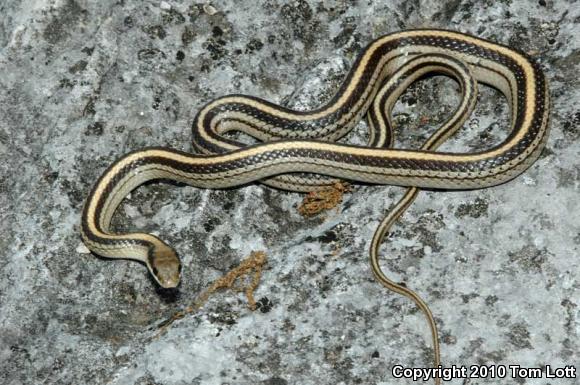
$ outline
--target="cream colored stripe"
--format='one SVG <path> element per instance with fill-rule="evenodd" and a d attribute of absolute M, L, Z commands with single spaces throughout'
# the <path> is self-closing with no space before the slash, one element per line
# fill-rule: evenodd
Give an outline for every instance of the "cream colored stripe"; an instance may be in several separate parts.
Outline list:
<path fill-rule="evenodd" d="M 512 51 L 490 43 L 492 47 L 502 48 L 502 52 L 511 53 L 510 57 L 516 61 L 521 60 L 526 64 L 521 66 L 526 74 L 527 85 L 526 90 L 528 97 L 525 118 L 521 129 L 515 137 L 509 142 L 504 143 L 501 147 L 491 152 L 486 152 L 476 155 L 463 155 L 459 154 L 447 155 L 433 153 L 429 153 L 429 159 L 435 161 L 476 161 L 496 156 L 516 144 L 529 129 L 535 108 L 535 99 L 529 99 L 535 97 L 535 91 L 533 73 L 533 69 L 530 64 L 520 55 Z M 335 109 L 336 105 L 332 106 L 323 113 L 302 116 L 289 114 L 271 108 L 253 101 L 240 97 L 223 98 L 216 102 L 219 104 L 232 102 L 241 103 L 247 102 L 256 108 L 261 108 L 267 113 L 284 118 L 300 120 L 310 119 L 314 117 L 324 116 Z M 513 81 L 512 88 L 517 95 L 517 89 L 514 74 L 505 67 L 495 62 L 485 59 L 468 57 L 466 54 L 466 58 L 471 58 L 470 63 L 475 66 L 484 64 L 502 73 L 509 79 Z M 402 156 L 414 159 L 421 159 L 425 156 L 425 152 L 395 150 L 390 150 L 391 152 L 378 155 L 384 157 L 398 157 Z M 426 46 L 422 46 L 421 50 L 425 52 L 434 53 L 440 53 L 442 48 Z M 218 145 L 222 142 L 216 142 L 211 138 L 200 127 L 201 133 L 205 139 Z M 198 122 L 203 121 L 203 116 L 207 111 L 207 107 L 202 114 Z M 516 101 L 510 97 L 512 95 L 506 95 L 512 102 Z M 486 82 L 486 79 L 478 79 L 478 81 Z M 512 111 L 515 115 L 515 109 L 512 105 Z M 417 45 L 409 48 L 417 49 Z M 362 148 L 360 154 L 364 154 Z M 512 117 L 512 126 L 514 121 Z M 376 153 L 372 156 L 377 156 Z"/>

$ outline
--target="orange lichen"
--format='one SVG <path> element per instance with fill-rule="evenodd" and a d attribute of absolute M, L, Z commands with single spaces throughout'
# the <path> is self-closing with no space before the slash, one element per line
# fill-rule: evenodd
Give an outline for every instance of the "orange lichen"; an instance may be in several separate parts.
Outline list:
<path fill-rule="evenodd" d="M 262 250 L 257 252 L 252 252 L 250 256 L 241 262 L 242 263 L 222 277 L 217 280 L 197 299 L 196 304 L 198 308 L 204 304 L 212 293 L 219 289 L 226 288 L 235 290 L 237 292 L 244 292 L 248 301 L 248 306 L 252 311 L 256 309 L 256 302 L 253 294 L 259 283 L 263 268 L 267 260 L 266 255 Z M 238 279 L 252 275 L 253 274 L 249 282 L 239 283 Z"/>
<path fill-rule="evenodd" d="M 298 208 L 298 212 L 305 217 L 310 217 L 320 213 L 321 212 L 337 207 L 342 201 L 344 193 L 351 191 L 351 186 L 345 182 L 338 182 L 333 185 L 326 188 L 308 193 L 304 198 L 302 203 Z"/>
<path fill-rule="evenodd" d="M 212 283 L 209 288 L 200 294 L 196 299 L 192 305 L 186 307 L 182 310 L 175 313 L 167 320 L 159 326 L 159 331 L 155 337 L 162 335 L 173 322 L 186 316 L 200 309 L 208 300 L 210 296 L 218 290 L 224 288 L 233 290 L 237 292 L 244 292 L 248 302 L 248 306 L 252 311 L 256 310 L 256 301 L 254 297 L 254 292 L 258 286 L 260 281 L 262 271 L 267 261 L 266 253 L 262 251 L 251 252 L 249 257 L 245 259 L 236 267 L 223 276 Z"/>

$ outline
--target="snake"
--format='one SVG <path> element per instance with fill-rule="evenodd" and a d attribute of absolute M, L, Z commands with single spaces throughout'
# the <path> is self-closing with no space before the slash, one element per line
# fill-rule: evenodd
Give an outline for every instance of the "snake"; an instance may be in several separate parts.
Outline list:
<path fill-rule="evenodd" d="M 411 299 L 424 313 L 431 331 L 435 368 L 440 367 L 441 360 L 436 323 L 429 308 L 419 295 L 407 287 L 388 278 L 379 265 L 379 247 L 392 225 L 415 199 L 420 189 L 453 190 L 483 189 L 508 182 L 528 169 L 540 156 L 549 135 L 549 87 L 540 65 L 528 55 L 510 47 L 460 32 L 434 29 L 416 29 L 387 34 L 372 41 L 358 56 L 333 97 L 318 108 L 308 111 L 297 111 L 253 96 L 234 94 L 215 99 L 199 110 L 192 123 L 194 153 L 163 147 L 150 147 L 133 151 L 120 157 L 105 170 L 90 191 L 84 205 L 80 227 L 82 240 L 91 251 L 103 257 L 131 259 L 143 262 L 154 279 L 162 288 L 174 288 L 179 285 L 182 266 L 176 251 L 156 235 L 140 232 L 120 233 L 111 229 L 111 219 L 123 199 L 138 186 L 153 180 L 172 180 L 200 188 L 217 189 L 236 187 L 258 182 L 280 189 L 300 192 L 315 191 L 333 184 L 337 180 L 374 185 L 392 185 L 408 187 L 406 194 L 388 213 L 377 228 L 370 245 L 371 268 L 378 281 L 388 289 Z M 428 140 L 420 149 L 393 149 L 392 110 L 396 101 L 409 85 L 433 71 L 453 78 L 459 83 L 463 96 L 460 104 L 452 115 Z M 510 110 L 510 131 L 506 138 L 490 148 L 474 152 L 437 151 L 437 147 L 461 127 L 473 109 L 479 83 L 493 87 L 505 96 Z M 354 145 L 340 142 L 365 115 L 370 129 L 368 145 Z M 229 134 L 236 131 L 249 135 L 258 142 L 248 146 Z"/>

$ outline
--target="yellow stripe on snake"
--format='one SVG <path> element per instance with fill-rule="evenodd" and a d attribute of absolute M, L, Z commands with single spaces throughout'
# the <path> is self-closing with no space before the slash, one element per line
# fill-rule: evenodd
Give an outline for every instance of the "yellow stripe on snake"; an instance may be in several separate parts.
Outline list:
<path fill-rule="evenodd" d="M 198 155 L 166 148 L 148 148 L 132 152 L 118 159 L 104 172 L 88 196 L 82 216 L 82 239 L 90 250 L 104 257 L 133 259 L 143 262 L 160 286 L 168 288 L 176 287 L 180 282 L 181 263 L 174 249 L 154 235 L 143 233 L 115 233 L 110 228 L 111 219 L 120 202 L 134 189 L 149 180 L 168 179 L 198 187 L 218 189 L 258 182 L 274 187 L 294 191 L 312 191 L 335 184 L 338 179 L 372 184 L 408 186 L 409 190 L 378 227 L 370 246 L 371 266 L 377 280 L 387 288 L 411 299 L 424 313 L 431 329 L 435 368 L 441 363 L 436 324 L 427 304 L 412 290 L 389 279 L 379 266 L 379 247 L 390 227 L 414 200 L 420 188 L 451 189 L 480 189 L 507 182 L 526 170 L 540 155 L 548 136 L 549 94 L 546 80 L 539 66 L 526 55 L 505 46 L 461 33 L 441 30 L 412 30 L 385 35 L 370 43 L 359 56 L 334 97 L 320 108 L 306 112 L 295 111 L 251 96 L 229 95 L 212 101 L 199 111 L 193 122 L 193 143 Z M 393 149 L 392 110 L 399 96 L 411 83 L 430 73 L 440 73 L 453 77 L 461 87 L 463 98 L 452 117 L 418 150 Z M 473 153 L 437 152 L 436 148 L 460 128 L 471 113 L 476 99 L 478 82 L 492 86 L 505 95 L 511 110 L 510 133 L 505 140 L 490 149 Z M 366 114 L 371 137 L 366 147 L 338 143 Z M 240 131 L 263 143 L 246 146 L 225 136 L 229 131 Z"/>

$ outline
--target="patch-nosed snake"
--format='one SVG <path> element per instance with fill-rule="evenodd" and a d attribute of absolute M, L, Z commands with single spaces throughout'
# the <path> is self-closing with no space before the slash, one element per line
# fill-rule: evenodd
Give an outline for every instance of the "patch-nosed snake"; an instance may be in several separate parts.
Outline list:
<path fill-rule="evenodd" d="M 379 247 L 389 229 L 416 197 L 420 188 L 451 189 L 481 189 L 506 182 L 523 172 L 539 157 L 548 137 L 549 92 L 546 80 L 539 66 L 526 55 L 505 46 L 461 33 L 441 30 L 411 30 L 390 34 L 376 39 L 360 54 L 334 97 L 320 108 L 308 112 L 295 111 L 254 97 L 231 95 L 216 99 L 200 110 L 193 122 L 193 144 L 199 155 L 166 148 L 148 148 L 132 152 L 115 161 L 103 174 L 90 192 L 82 214 L 82 239 L 90 250 L 104 257 L 133 259 L 143 262 L 161 287 L 171 288 L 179 285 L 181 264 L 176 252 L 156 236 L 145 233 L 116 233 L 110 230 L 111 219 L 120 202 L 136 187 L 150 180 L 169 179 L 202 188 L 227 188 L 259 181 L 274 187 L 294 191 L 313 191 L 335 183 L 337 179 L 373 184 L 408 186 L 407 193 L 382 221 L 374 235 L 370 249 L 372 269 L 377 279 L 387 288 L 411 299 L 426 315 L 432 334 L 435 368 L 441 364 L 436 323 L 426 303 L 412 290 L 387 278 L 378 264 Z M 420 150 L 392 149 L 391 113 L 397 99 L 408 86 L 422 76 L 433 72 L 442 73 L 455 78 L 461 87 L 463 98 L 453 115 L 434 133 Z M 461 127 L 473 109 L 477 94 L 477 81 L 492 86 L 504 94 L 511 109 L 511 131 L 505 140 L 490 149 L 474 153 L 435 152 L 438 146 Z M 335 143 L 347 134 L 366 113 L 370 132 L 368 147 Z M 230 131 L 240 131 L 262 142 L 250 147 L 222 135 Z"/>

